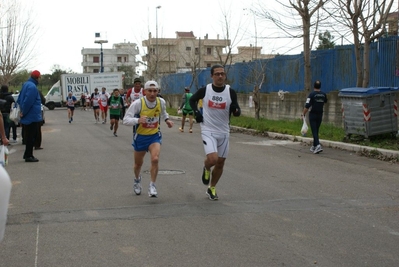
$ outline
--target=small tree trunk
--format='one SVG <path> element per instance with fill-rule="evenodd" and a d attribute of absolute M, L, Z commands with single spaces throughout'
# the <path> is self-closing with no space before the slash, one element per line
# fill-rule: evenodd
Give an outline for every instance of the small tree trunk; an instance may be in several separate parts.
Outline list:
<path fill-rule="evenodd" d="M 361 44 L 359 40 L 355 37 L 354 47 L 355 49 L 356 67 L 356 71 L 357 75 L 356 84 L 357 87 L 361 87 L 362 86 L 363 76 L 363 70 L 362 72 L 363 67 L 361 57 Z"/>
<path fill-rule="evenodd" d="M 253 99 L 255 106 L 255 119 L 259 120 L 260 116 L 260 96 L 259 89 L 258 85 L 255 85 L 253 93 Z"/>
<path fill-rule="evenodd" d="M 304 34 L 303 39 L 304 62 L 304 76 L 305 74 L 304 81 L 305 91 L 309 92 L 310 91 L 312 87 L 311 86 L 312 82 L 311 81 L 312 77 L 311 76 L 311 57 L 310 36 L 310 17 L 306 16 L 302 18 L 303 22 L 303 30 Z"/>
<path fill-rule="evenodd" d="M 370 42 L 366 40 L 364 44 L 363 59 L 363 77 L 362 86 L 363 88 L 367 88 L 369 84 L 370 68 Z"/>

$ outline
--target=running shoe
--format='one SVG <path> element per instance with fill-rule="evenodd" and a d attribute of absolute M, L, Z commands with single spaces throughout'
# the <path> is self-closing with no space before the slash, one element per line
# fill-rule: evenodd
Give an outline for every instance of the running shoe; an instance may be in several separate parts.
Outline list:
<path fill-rule="evenodd" d="M 320 144 L 316 146 L 313 152 L 315 154 L 317 154 L 323 151 L 323 150 Z"/>
<path fill-rule="evenodd" d="M 154 183 L 150 183 L 149 187 L 148 192 L 149 197 L 157 197 L 157 192 L 156 187 Z"/>
<path fill-rule="evenodd" d="M 210 200 L 218 200 L 218 198 L 215 187 L 209 187 L 206 192 L 206 193 L 208 196 Z"/>
<path fill-rule="evenodd" d="M 71 117 L 71 121 L 73 121 L 73 117 Z"/>
<path fill-rule="evenodd" d="M 116 138 L 118 136 L 115 131 L 113 134 Z"/>
<path fill-rule="evenodd" d="M 179 131 L 182 132 L 184 132 L 184 129 L 180 127 L 179 126 Z"/>
<path fill-rule="evenodd" d="M 315 148 L 315 146 L 311 146 L 310 149 L 311 152 L 314 152 Z"/>
<path fill-rule="evenodd" d="M 189 133 L 193 133 L 193 130 L 191 129 L 189 129 Z"/>
<path fill-rule="evenodd" d="M 210 181 L 210 178 L 211 174 L 210 170 L 208 171 L 205 167 L 203 168 L 202 181 L 204 185 L 208 185 Z"/>
<path fill-rule="evenodd" d="M 141 193 L 142 188 L 141 185 L 141 175 L 138 179 L 134 179 L 134 181 L 133 188 L 136 195 L 140 195 Z"/>

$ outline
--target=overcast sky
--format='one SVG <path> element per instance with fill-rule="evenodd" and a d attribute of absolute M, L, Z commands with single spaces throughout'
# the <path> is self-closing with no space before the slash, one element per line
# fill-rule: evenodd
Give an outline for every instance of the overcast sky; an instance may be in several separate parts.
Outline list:
<path fill-rule="evenodd" d="M 28 68 L 39 70 L 43 73 L 50 73 L 52 66 L 56 64 L 63 69 L 70 69 L 75 72 L 82 72 L 81 62 L 81 48 L 100 48 L 99 44 L 94 44 L 94 38 L 96 31 L 107 35 L 108 44 L 104 44 L 102 48 L 112 48 L 112 44 L 122 42 L 136 43 L 139 47 L 141 55 L 145 53 L 141 45 L 142 41 L 148 38 L 149 31 L 156 37 L 156 16 L 158 20 L 158 38 L 175 38 L 175 31 L 193 31 L 195 36 L 203 38 L 207 33 L 210 39 L 216 38 L 218 33 L 223 39 L 223 12 L 231 15 L 230 22 L 232 31 L 231 35 L 235 35 L 239 29 L 238 39 L 234 43 L 241 45 L 256 44 L 263 47 L 262 53 L 266 54 L 271 53 L 290 54 L 302 52 L 301 40 L 296 41 L 255 38 L 255 25 L 259 37 L 273 35 L 272 29 L 263 25 L 261 21 L 255 22 L 253 14 L 249 11 L 259 0 L 204 0 L 198 1 L 176 0 L 155 0 L 137 1 L 115 0 L 109 1 L 87 0 L 18 0 L 27 5 L 32 6 L 31 11 L 38 29 L 37 42 L 35 50 L 36 58 Z M 267 0 L 268 8 L 280 8 L 271 0 Z M 160 10 L 155 8 L 161 6 Z"/>

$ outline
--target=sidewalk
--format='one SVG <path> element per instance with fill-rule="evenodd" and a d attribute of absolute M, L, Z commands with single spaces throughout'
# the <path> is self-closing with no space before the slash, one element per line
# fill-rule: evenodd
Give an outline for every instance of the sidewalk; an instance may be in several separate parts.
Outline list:
<path fill-rule="evenodd" d="M 383 149 L 379 148 L 372 147 L 353 144 L 340 142 L 321 139 L 320 138 L 320 143 L 325 147 L 340 149 L 349 151 L 358 152 L 365 151 L 363 150 L 370 151 L 377 151 L 383 155 L 387 157 L 394 157 L 399 158 L 399 151 Z M 268 132 L 268 135 L 273 138 L 278 137 L 283 137 L 285 138 L 293 141 L 298 140 L 298 141 L 306 143 L 310 145 L 313 140 L 313 138 L 307 137 L 287 135 L 276 133 Z"/>
<path fill-rule="evenodd" d="M 372 147 L 359 145 L 328 140 L 320 139 L 320 143 L 325 147 L 340 149 L 350 151 L 356 152 L 367 151 L 376 151 L 380 153 L 386 157 L 390 157 L 399 158 L 399 151 L 393 150 L 384 149 Z M 271 132 L 266 132 L 267 136 L 273 138 L 284 139 L 294 141 L 299 141 L 311 145 L 313 138 L 309 137 L 297 136 L 290 135 Z M 256 132 L 255 130 L 234 126 L 230 126 L 234 130 L 240 130 L 243 132 L 247 131 L 248 132 Z M 181 117 L 177 116 L 169 116 L 175 120 L 181 120 Z M 196 123 L 195 121 L 194 119 L 194 123 Z M 188 121 L 188 119 L 185 120 Z"/>

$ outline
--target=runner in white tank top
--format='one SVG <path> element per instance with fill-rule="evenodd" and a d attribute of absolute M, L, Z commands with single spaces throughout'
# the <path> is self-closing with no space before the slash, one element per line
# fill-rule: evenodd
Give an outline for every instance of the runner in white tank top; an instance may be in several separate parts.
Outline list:
<path fill-rule="evenodd" d="M 230 129 L 229 125 L 230 115 L 240 116 L 241 111 L 237 101 L 237 94 L 230 86 L 225 84 L 226 78 L 226 74 L 223 66 L 219 65 L 214 65 L 211 69 L 211 76 L 213 83 L 199 89 L 190 99 L 190 104 L 194 112 L 195 116 L 197 122 L 201 122 L 201 134 L 206 156 L 203 169 L 202 181 L 205 185 L 209 185 L 206 193 L 211 200 L 218 200 L 215 187 L 219 180 L 223 172 L 223 167 L 229 151 L 229 133 Z M 198 109 L 198 101 L 203 98 L 203 116 Z"/>
<path fill-rule="evenodd" d="M 139 99 L 145 95 L 145 93 L 141 85 L 141 79 L 139 78 L 135 78 L 134 81 L 133 88 L 129 89 L 126 95 L 126 97 L 127 105 L 130 106 L 134 101 Z"/>

